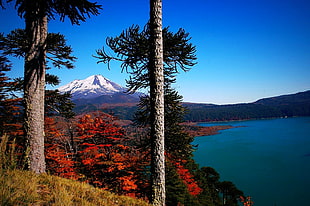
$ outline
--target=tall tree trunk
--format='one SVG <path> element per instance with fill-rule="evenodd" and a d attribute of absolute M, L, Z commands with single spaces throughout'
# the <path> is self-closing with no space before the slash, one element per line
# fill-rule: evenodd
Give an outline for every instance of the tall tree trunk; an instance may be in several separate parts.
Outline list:
<path fill-rule="evenodd" d="M 43 1 L 36 1 L 26 0 L 26 10 L 25 15 L 26 31 L 28 39 L 28 49 L 25 57 L 24 74 L 24 89 L 25 111 L 25 121 L 24 126 L 26 135 L 28 150 L 28 157 L 29 169 L 37 173 L 42 173 L 46 170 L 44 151 L 44 102 L 45 80 L 46 41 L 47 35 L 47 18 L 45 14 L 45 8 L 42 4 Z"/>
<path fill-rule="evenodd" d="M 151 162 L 152 194 L 151 201 L 153 205 L 160 206 L 165 206 L 165 167 L 164 144 L 164 84 L 163 61 L 163 49 L 162 26 L 162 0 L 150 0 L 150 28 L 151 36 L 150 34 L 151 48 L 150 63 L 149 67 L 150 79 L 151 120 L 151 133 L 152 149 L 151 154 L 152 158 Z"/>

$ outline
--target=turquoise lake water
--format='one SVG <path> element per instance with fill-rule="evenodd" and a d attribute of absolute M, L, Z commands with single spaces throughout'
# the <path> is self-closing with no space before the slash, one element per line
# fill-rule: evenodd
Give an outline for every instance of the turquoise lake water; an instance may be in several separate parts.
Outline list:
<path fill-rule="evenodd" d="M 254 206 L 310 206 L 310 117 L 300 117 L 298 118 L 291 118 L 229 122 L 211 123 L 202 123 L 201 126 L 220 125 L 224 125 L 241 126 L 241 127 L 220 131 L 220 134 L 202 137 L 196 137 L 194 143 L 199 145 L 197 151 L 194 152 L 194 158 L 200 166 L 209 166 L 215 168 L 219 173 L 222 181 L 226 180 L 231 181 L 248 196 L 252 196 L 254 202 Z"/>

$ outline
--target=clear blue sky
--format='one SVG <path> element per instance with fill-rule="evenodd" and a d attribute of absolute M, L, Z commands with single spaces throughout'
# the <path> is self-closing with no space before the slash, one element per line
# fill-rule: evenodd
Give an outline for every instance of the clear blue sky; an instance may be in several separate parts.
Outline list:
<path fill-rule="evenodd" d="M 245 102 L 252 102 L 261 98 L 310 90 L 310 0 L 181 0 L 175 1 L 163 0 L 163 20 L 164 26 L 170 26 L 171 30 L 175 32 L 180 28 L 184 28 L 192 38 L 192 42 L 197 48 L 198 64 L 189 72 L 179 74 L 175 87 L 184 98 L 184 101 L 223 104 Z M 65 35 L 69 45 L 73 46 L 74 54 L 78 59 L 73 70 L 53 69 L 51 73 L 57 74 L 62 81 L 61 86 L 75 79 L 83 79 L 94 74 L 101 74 L 115 82 L 125 86 L 126 74 L 122 74 L 118 64 L 113 63 L 111 71 L 107 70 L 107 66 L 103 64 L 96 64 L 96 60 L 91 56 L 104 45 L 106 37 L 119 35 L 125 29 L 133 24 L 137 24 L 143 27 L 149 18 L 149 0 L 97 0 L 104 8 L 99 16 L 92 17 L 79 26 L 72 26 L 67 19 L 63 24 L 57 20 L 49 22 L 49 32 L 59 32 Z M 24 21 L 17 16 L 12 4 L 8 4 L 6 10 L 0 10 L 0 32 L 7 34 L 10 31 L 16 28 L 24 28 Z M 21 62 L 15 63 L 14 70 L 9 74 L 15 77 L 23 75 L 23 66 Z"/>

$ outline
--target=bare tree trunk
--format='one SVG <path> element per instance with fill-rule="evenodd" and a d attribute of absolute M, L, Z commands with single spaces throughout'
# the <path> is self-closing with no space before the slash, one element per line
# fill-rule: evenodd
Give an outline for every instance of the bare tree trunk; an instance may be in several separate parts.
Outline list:
<path fill-rule="evenodd" d="M 152 146 L 151 157 L 152 193 L 151 201 L 153 205 L 160 206 L 165 206 L 165 167 L 164 144 L 164 84 L 163 61 L 163 50 L 162 27 L 162 0 L 150 0 L 150 16 L 151 48 L 150 63 L 149 67 L 150 79 L 150 89 L 151 111 L 151 136 Z"/>
<path fill-rule="evenodd" d="M 25 121 L 24 126 L 26 135 L 28 150 L 28 157 L 29 169 L 37 173 L 44 173 L 46 169 L 44 151 L 44 102 L 45 80 L 46 41 L 47 35 L 47 18 L 45 15 L 45 8 L 41 5 L 40 1 L 35 1 L 27 0 L 25 16 L 26 30 L 28 41 L 28 49 L 25 57 L 24 74 L 24 89 L 25 111 Z"/>

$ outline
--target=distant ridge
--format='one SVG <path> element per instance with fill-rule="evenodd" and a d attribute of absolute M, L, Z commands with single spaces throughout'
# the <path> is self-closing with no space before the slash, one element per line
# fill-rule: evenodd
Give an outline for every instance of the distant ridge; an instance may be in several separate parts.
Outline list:
<path fill-rule="evenodd" d="M 263 98 L 252 103 L 247 103 L 222 105 L 195 103 L 183 103 L 184 106 L 188 108 L 188 112 L 185 116 L 185 121 L 201 122 L 214 121 L 244 120 L 249 119 L 275 118 L 282 117 L 305 116 L 310 116 L 310 90 L 293 94 L 284 95 L 273 97 Z M 112 113 L 122 119 L 132 119 L 137 107 L 139 101 L 139 97 L 144 94 L 140 93 L 136 94 L 129 94 L 125 93 L 126 89 L 118 84 L 100 75 L 93 75 L 83 80 L 75 80 L 59 88 L 59 92 L 70 92 L 72 96 L 72 99 L 76 106 L 74 110 L 77 114 L 87 112 L 100 110 L 104 112 Z"/>
<path fill-rule="evenodd" d="M 274 97 L 266 98 L 261 99 L 253 103 L 256 104 L 272 105 L 285 104 L 294 104 L 299 103 L 310 102 L 310 90 L 307 90 L 309 91 L 295 93 L 295 94 L 282 95 Z"/>
<path fill-rule="evenodd" d="M 310 90 L 306 91 L 293 94 L 284 95 L 273 97 L 263 98 L 252 103 L 247 103 L 223 105 L 196 103 L 181 103 L 189 110 L 185 116 L 184 120 L 187 121 L 199 122 L 216 121 L 244 120 L 249 119 L 276 118 L 282 117 L 305 116 L 310 116 Z M 113 114 L 121 119 L 132 119 L 137 107 L 141 93 L 139 94 L 130 95 L 123 92 L 119 92 L 115 91 L 105 95 L 101 95 L 91 98 L 84 98 L 90 96 L 81 94 L 83 98 L 72 99 L 76 105 L 74 111 L 79 114 L 80 113 L 99 110 Z M 96 86 L 96 81 L 92 81 Z"/>
<path fill-rule="evenodd" d="M 238 120 L 253 119 L 272 118 L 283 117 L 306 116 L 310 116 L 310 90 L 304 92 L 300 92 L 295 94 L 284 95 L 273 97 L 268 98 L 264 98 L 252 103 L 235 104 L 225 105 L 200 104 L 190 103 L 184 103 L 183 105 L 187 107 L 189 110 L 185 117 L 185 120 L 190 121 L 198 122 L 205 121 L 221 121 Z"/>

